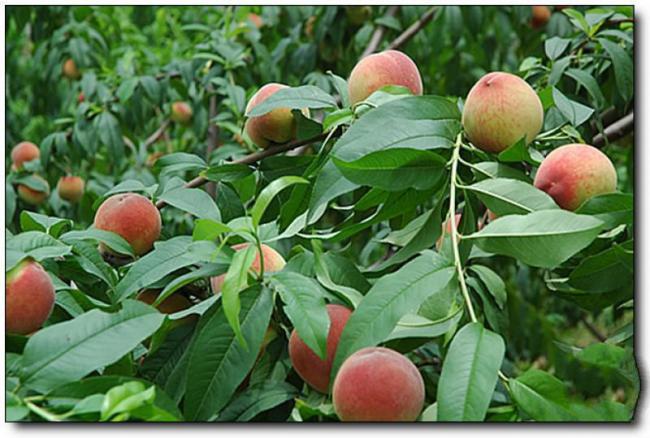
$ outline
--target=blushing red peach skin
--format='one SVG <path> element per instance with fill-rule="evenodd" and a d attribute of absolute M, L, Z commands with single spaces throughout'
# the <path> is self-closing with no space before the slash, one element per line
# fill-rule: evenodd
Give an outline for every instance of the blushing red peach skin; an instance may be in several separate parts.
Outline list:
<path fill-rule="evenodd" d="M 24 260 L 6 274 L 6 317 L 5 326 L 7 333 L 26 335 L 32 333 L 41 328 L 43 324 L 48 318 L 53 308 L 55 299 L 55 293 L 52 281 L 41 265 L 34 261 Z"/>

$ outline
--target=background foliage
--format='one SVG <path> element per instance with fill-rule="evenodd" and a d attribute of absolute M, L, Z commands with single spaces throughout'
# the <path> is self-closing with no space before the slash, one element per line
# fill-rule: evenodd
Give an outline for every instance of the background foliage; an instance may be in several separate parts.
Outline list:
<path fill-rule="evenodd" d="M 55 311 L 44 329 L 30 338 L 7 335 L 7 419 L 14 421 L 68 420 L 223 421 L 336 421 L 330 400 L 303 385 L 287 359 L 287 337 L 296 322 L 292 299 L 313 304 L 315 315 L 327 300 L 356 307 L 354 323 L 343 338 L 334 367 L 358 348 L 381 343 L 408 354 L 425 379 L 427 394 L 422 420 L 555 421 L 624 421 L 631 417 L 640 390 L 633 349 L 633 213 L 634 163 L 633 133 L 618 138 L 603 136 L 604 129 L 633 110 L 633 11 L 628 7 L 554 10 L 547 25 L 533 30 L 530 6 L 437 6 L 432 20 L 400 49 L 414 59 L 422 75 L 425 97 L 410 97 L 388 89 L 371 96 L 372 105 L 350 109 L 341 85 L 370 42 L 374 30 L 385 27 L 380 50 L 429 10 L 425 6 L 373 7 L 371 18 L 355 24 L 342 6 L 254 7 L 12 6 L 6 8 L 6 226 L 7 270 L 27 256 L 40 260 L 54 279 L 57 291 Z M 463 98 L 482 74 L 498 70 L 520 74 L 537 90 L 546 111 L 543 132 L 529 149 L 517 143 L 497 157 L 464 147 L 454 159 Z M 592 200 L 574 214 L 560 210 L 530 184 L 530 176 L 548 150 L 569 142 L 587 142 L 601 147 L 616 165 L 620 192 Z M 102 260 L 94 246 L 97 240 L 119 246 L 113 237 L 94 234 L 91 226 L 96 208 L 106 196 L 136 190 L 168 204 L 162 209 L 163 233 L 154 251 L 123 267 L 114 267 Z M 242 130 L 247 100 L 267 81 L 307 87 L 293 97 L 293 108 L 312 107 L 312 121 L 300 118 L 298 136 L 304 140 L 325 132 L 331 139 L 244 164 L 227 164 L 257 151 Z M 214 298 L 208 291 L 207 276 L 247 269 L 246 261 L 218 248 L 242 240 L 262 241 L 278 249 L 289 260 L 284 272 Z M 47 202 L 37 208 L 21 203 L 13 189 L 18 182 L 32 186 L 35 171 L 53 186 L 64 173 L 80 174 L 88 183 L 80 204 L 68 204 L 53 190 Z M 472 323 L 458 283 L 450 239 L 433 251 L 449 209 L 451 186 L 455 186 L 457 205 L 462 211 L 460 252 L 471 299 L 480 321 Z M 183 293 L 195 303 L 191 310 L 166 317 L 133 297 L 143 288 L 162 289 L 164 294 Z M 22 139 L 39 144 L 42 158 L 19 174 L 10 170 L 9 150 Z M 480 233 L 486 206 L 504 217 L 492 225 L 493 234 L 534 229 L 537 237 L 515 240 L 514 248 Z M 191 125 L 168 122 L 172 101 L 186 100 L 194 111 Z M 491 370 L 495 380 L 473 385 L 462 378 L 461 366 Z M 60 66 L 71 57 L 83 73 L 79 80 L 63 79 Z M 425 148 L 400 137 L 399 125 L 430 140 Z M 61 333 L 74 334 L 75 356 L 61 356 Z M 278 334 L 257 358 L 269 320 Z M 404 286 L 420 269 L 428 273 L 421 288 Z M 402 298 L 372 314 L 383 294 Z M 199 175 L 211 182 L 201 189 L 182 186 Z M 459 185 L 450 183 L 450 161 L 458 164 Z M 449 386 L 466 388 L 464 399 L 450 398 Z M 314 315 L 317 345 L 327 332 Z M 202 316 L 190 324 L 173 324 L 192 312 Z M 418 121 L 439 120 L 435 129 Z M 387 139 L 396 139 L 400 148 L 389 148 Z"/>

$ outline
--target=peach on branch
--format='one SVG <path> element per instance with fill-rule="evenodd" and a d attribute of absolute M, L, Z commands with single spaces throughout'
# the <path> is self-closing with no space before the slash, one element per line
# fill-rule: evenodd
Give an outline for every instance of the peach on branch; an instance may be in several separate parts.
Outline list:
<path fill-rule="evenodd" d="M 149 199 L 141 195 L 133 193 L 123 193 L 114 195 L 105 200 L 97 210 L 94 221 L 94 226 L 98 229 L 114 232 L 126 240 L 132 247 L 136 255 L 141 255 L 151 250 L 155 241 L 159 238 L 161 229 L 161 217 L 159 211 Z M 101 250 L 106 250 L 102 243 Z"/>
<path fill-rule="evenodd" d="M 545 157 L 536 174 L 534 182 L 535 187 L 544 191 L 553 198 L 558 205 L 564 209 L 575 210 L 584 202 L 594 196 L 616 191 L 617 179 L 616 171 L 611 161 L 603 152 L 592 146 L 584 144 L 567 144 L 554 150 Z"/>
<path fill-rule="evenodd" d="M 286 264 L 286 262 L 282 256 L 275 250 L 266 244 L 261 244 L 264 266 L 264 272 L 276 272 L 282 270 Z M 212 290 L 215 295 L 219 294 L 224 283 L 226 274 L 222 274 L 218 276 L 211 277 L 210 281 Z M 261 271 L 261 259 L 260 261 L 259 250 L 256 254 L 250 269 L 259 274 Z M 251 244 L 247 243 L 242 243 L 231 246 L 234 251 L 239 251 L 246 248 Z"/>
<path fill-rule="evenodd" d="M 289 354 L 292 365 L 298 374 L 305 382 L 318 391 L 322 393 L 328 393 L 329 389 L 331 367 L 336 351 L 341 334 L 352 312 L 351 310 L 343 306 L 329 303 L 326 307 L 330 322 L 330 326 L 327 338 L 326 353 L 326 360 L 322 359 L 307 346 L 299 336 L 295 328 L 290 336 L 289 345 Z"/>
<path fill-rule="evenodd" d="M 532 6 L 531 27 L 537 29 L 546 25 L 550 19 L 551 15 L 551 11 L 549 7 L 540 5 Z"/>
<path fill-rule="evenodd" d="M 193 112 L 191 106 L 185 102 L 179 101 L 171 104 L 171 114 L 170 119 L 175 122 L 183 124 L 188 124 L 192 118 Z"/>
<path fill-rule="evenodd" d="M 43 203 L 48 197 L 50 192 L 48 182 L 43 178 L 38 175 L 32 175 L 32 179 L 37 180 L 44 189 L 42 190 L 35 189 L 24 184 L 20 184 L 17 186 L 17 190 L 19 198 L 25 202 L 31 205 L 39 205 Z"/>
<path fill-rule="evenodd" d="M 84 180 L 80 177 L 76 176 L 62 176 L 59 180 L 57 186 L 58 193 L 60 198 L 73 203 L 79 202 L 82 197 L 84 192 L 85 184 Z"/>
<path fill-rule="evenodd" d="M 473 87 L 470 91 L 465 102 L 462 117 L 462 124 L 466 135 L 475 146 L 487 152 L 498 153 L 525 137 L 526 144 L 530 143 L 537 135 L 542 127 L 544 114 L 541 101 L 531 86 L 518 76 L 503 72 L 493 72 L 483 76 Z"/>
<path fill-rule="evenodd" d="M 334 409 L 342 422 L 384 422 L 413 421 L 417 419 L 423 407 L 425 392 L 423 379 L 414 364 L 404 356 L 396 351 L 380 347 L 369 347 L 358 351 L 347 358 L 337 373 L 333 387 L 333 399 Z"/>
<path fill-rule="evenodd" d="M 248 135 L 253 142 L 258 146 L 262 148 L 266 148 L 272 143 L 285 143 L 295 138 L 296 132 L 296 123 L 290 108 L 276 108 L 267 113 L 256 117 L 251 117 L 246 121 L 245 128 Z M 247 114 L 255 107 L 263 102 L 272 95 L 282 89 L 289 88 L 285 85 L 276 83 L 269 83 L 260 88 L 253 96 L 248 103 L 246 109 Z"/>
<path fill-rule="evenodd" d="M 406 87 L 415 95 L 421 95 L 423 90 L 422 80 L 416 64 L 405 54 L 396 50 L 389 50 L 367 56 L 359 61 L 352 70 L 348 82 L 350 100 L 353 105 L 364 100 L 374 92 L 384 86 L 393 85 Z"/>
<path fill-rule="evenodd" d="M 73 59 L 69 58 L 64 63 L 62 67 L 62 71 L 64 76 L 69 79 L 74 80 L 78 79 L 81 75 L 81 74 L 76 64 Z"/>
<path fill-rule="evenodd" d="M 11 154 L 11 159 L 16 170 L 22 169 L 23 163 L 31 161 L 40 158 L 40 151 L 37 145 L 28 141 L 24 141 L 19 143 L 12 149 Z"/>
<path fill-rule="evenodd" d="M 53 308 L 55 299 L 54 286 L 50 277 L 40 264 L 31 260 L 24 260 L 8 272 L 6 278 L 6 295 L 5 299 L 6 309 L 6 320 L 5 324 L 7 333 L 26 335 L 34 332 L 39 329 L 48 318 Z"/>

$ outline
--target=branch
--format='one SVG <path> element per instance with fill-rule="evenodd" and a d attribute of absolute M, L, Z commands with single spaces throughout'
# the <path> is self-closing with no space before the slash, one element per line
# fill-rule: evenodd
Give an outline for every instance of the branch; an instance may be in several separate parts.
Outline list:
<path fill-rule="evenodd" d="M 379 25 L 373 34 L 367 47 L 362 54 L 361 59 L 375 52 L 381 41 L 383 37 L 385 31 L 385 27 L 383 25 Z M 387 11 L 386 16 L 390 17 L 395 15 L 400 7 L 398 6 L 390 6 Z"/>
<path fill-rule="evenodd" d="M 154 143 L 162 136 L 169 125 L 170 124 L 170 120 L 169 119 L 165 119 L 157 130 L 153 133 L 145 140 L 144 144 L 144 148 L 147 149 Z"/>
<path fill-rule="evenodd" d="M 605 342 L 608 338 L 603 334 L 601 333 L 597 327 L 590 322 L 588 321 L 586 317 L 584 317 L 580 319 L 582 322 L 591 334 L 595 337 L 601 342 Z"/>
<path fill-rule="evenodd" d="M 217 99 L 216 95 L 210 96 L 209 105 L 209 123 L 207 137 L 206 160 L 208 163 L 212 153 L 217 147 L 219 136 L 218 126 L 213 121 L 217 114 Z M 206 190 L 213 199 L 216 195 L 216 184 L 212 182 L 207 185 Z"/>
<path fill-rule="evenodd" d="M 324 140 L 328 135 L 328 133 L 323 133 L 309 139 L 292 141 L 287 143 L 270 147 L 269 148 L 246 156 L 240 159 L 232 161 L 228 164 L 251 164 L 261 160 L 270 156 L 276 155 L 302 146 L 308 144 Z M 185 188 L 194 188 L 199 187 L 208 182 L 206 178 L 200 176 L 191 180 L 184 185 Z M 165 201 L 160 200 L 156 202 L 156 207 L 160 209 L 166 205 Z"/>
<path fill-rule="evenodd" d="M 437 6 L 432 7 L 423 14 L 418 21 L 415 22 L 400 35 L 388 45 L 387 50 L 393 50 L 399 48 L 405 44 L 413 37 L 431 21 L 437 9 Z"/>
<path fill-rule="evenodd" d="M 594 137 L 592 142 L 594 146 L 599 147 L 603 146 L 607 143 L 617 140 L 623 137 L 634 130 L 634 116 L 632 112 L 608 126 L 600 133 Z"/>

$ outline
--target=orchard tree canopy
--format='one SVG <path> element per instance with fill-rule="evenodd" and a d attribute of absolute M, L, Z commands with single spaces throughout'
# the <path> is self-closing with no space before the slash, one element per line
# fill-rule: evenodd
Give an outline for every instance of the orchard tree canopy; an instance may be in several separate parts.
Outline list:
<path fill-rule="evenodd" d="M 375 421 L 465 422 L 631 421 L 640 392 L 634 355 L 634 13 L 632 7 L 470 6 L 10 6 L 6 8 L 5 91 L 6 417 L 8 421 L 290 422 Z"/>

